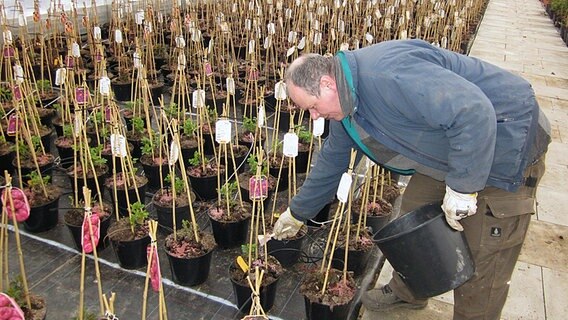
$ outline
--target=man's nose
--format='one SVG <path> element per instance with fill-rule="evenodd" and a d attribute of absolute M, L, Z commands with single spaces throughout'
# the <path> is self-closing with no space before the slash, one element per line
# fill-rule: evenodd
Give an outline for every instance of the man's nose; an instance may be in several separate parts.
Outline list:
<path fill-rule="evenodd" d="M 313 121 L 314 120 L 315 120 L 319 118 L 320 116 L 319 112 L 314 109 L 309 109 L 310 115 Z"/>

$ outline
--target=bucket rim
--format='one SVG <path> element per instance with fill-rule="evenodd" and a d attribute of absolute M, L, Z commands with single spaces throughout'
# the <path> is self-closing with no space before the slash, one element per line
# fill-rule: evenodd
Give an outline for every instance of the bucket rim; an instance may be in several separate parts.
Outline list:
<path fill-rule="evenodd" d="M 424 205 L 415 209 L 400 217 L 395 219 L 376 232 L 373 236 L 373 240 L 377 245 L 408 234 L 416 230 L 432 223 L 442 215 L 443 215 L 443 211 L 441 208 L 442 203 L 439 201 Z M 438 207 L 440 212 L 436 212 L 435 216 L 411 228 L 409 228 L 399 233 L 388 236 L 388 237 L 377 239 L 380 232 L 387 229 L 389 225 L 400 219 L 408 218 L 411 215 L 416 214 L 420 211 L 425 209 L 429 207 Z"/>

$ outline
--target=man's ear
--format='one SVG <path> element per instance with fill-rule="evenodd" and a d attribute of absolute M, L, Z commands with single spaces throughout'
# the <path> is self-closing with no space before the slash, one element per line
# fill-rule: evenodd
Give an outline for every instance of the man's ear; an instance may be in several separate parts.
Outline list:
<path fill-rule="evenodd" d="M 321 77 L 320 82 L 320 87 L 323 88 L 327 88 L 335 91 L 336 89 L 336 83 L 334 78 L 328 75 L 325 75 Z"/>

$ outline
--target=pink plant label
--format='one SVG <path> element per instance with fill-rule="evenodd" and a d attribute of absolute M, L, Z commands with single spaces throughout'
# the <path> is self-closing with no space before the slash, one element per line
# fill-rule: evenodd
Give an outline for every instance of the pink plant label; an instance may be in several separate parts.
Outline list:
<path fill-rule="evenodd" d="M 268 194 L 268 181 L 266 177 L 262 176 L 258 177 L 254 176 L 249 179 L 249 198 L 252 200 L 261 200 L 266 198 Z"/>
<path fill-rule="evenodd" d="M 19 119 L 18 116 L 15 114 L 11 114 L 8 123 L 7 134 L 10 136 L 15 136 L 17 132 L 19 121 L 18 123 Z"/>
<path fill-rule="evenodd" d="M 83 221 L 82 228 L 82 238 L 81 236 L 82 243 L 82 247 L 85 253 L 91 253 L 98 244 L 100 236 L 100 219 L 98 214 L 91 214 L 90 217 L 91 222 L 91 226 L 89 229 L 89 220 L 86 214 Z M 90 229 L 92 229 L 92 238 L 91 236 Z"/>
<path fill-rule="evenodd" d="M 105 119 L 106 123 L 110 123 L 111 121 L 111 108 L 110 106 L 106 106 L 105 109 Z"/>
<path fill-rule="evenodd" d="M 161 279 L 159 259 L 156 245 L 149 244 L 147 248 L 147 258 L 150 265 L 150 276 L 152 287 L 155 292 L 159 292 Z"/>
<path fill-rule="evenodd" d="M 73 68 L 74 66 L 74 60 L 72 56 L 66 56 L 65 61 L 66 64 L 68 68 Z"/>
<path fill-rule="evenodd" d="M 10 47 L 8 47 L 4 49 L 4 57 L 7 58 L 11 58 L 15 56 L 15 52 L 14 48 Z"/>
<path fill-rule="evenodd" d="M 12 187 L 11 192 L 12 204 L 11 205 L 10 200 L 6 191 L 8 189 L 3 189 L 1 198 L 2 204 L 8 214 L 8 218 L 14 219 L 14 216 L 17 222 L 22 222 L 28 219 L 30 212 L 30 206 L 26 196 L 24 192 L 20 189 Z M 13 203 L 13 211 L 12 209 L 12 205 Z"/>
<path fill-rule="evenodd" d="M 206 62 L 204 66 L 206 76 L 211 76 L 213 73 L 211 64 L 208 62 Z"/>
<path fill-rule="evenodd" d="M 259 71 L 256 69 L 251 69 L 249 73 L 249 79 L 250 81 L 254 81 L 258 80 L 259 76 Z"/>
<path fill-rule="evenodd" d="M 3 319 L 10 320 L 26 320 L 23 312 L 15 300 L 11 297 L 4 293 L 0 293 L 0 319 L 5 320 Z"/>
<path fill-rule="evenodd" d="M 21 89 L 19 85 L 15 85 L 13 88 L 13 94 L 14 98 L 16 101 L 20 101 L 22 98 L 22 94 Z"/>
<path fill-rule="evenodd" d="M 78 104 L 86 104 L 87 102 L 88 91 L 87 89 L 82 87 L 79 87 L 75 89 L 76 96 L 76 100 Z"/>

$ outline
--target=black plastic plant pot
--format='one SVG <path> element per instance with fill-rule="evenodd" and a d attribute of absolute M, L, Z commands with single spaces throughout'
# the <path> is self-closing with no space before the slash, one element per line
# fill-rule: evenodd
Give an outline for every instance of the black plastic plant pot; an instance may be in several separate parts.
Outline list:
<path fill-rule="evenodd" d="M 209 218 L 212 228 L 213 234 L 219 248 L 224 249 L 232 248 L 237 247 L 243 244 L 247 241 L 247 237 L 250 221 L 250 217 L 240 221 L 232 222 L 223 222 L 217 221 L 210 217 Z"/>
<path fill-rule="evenodd" d="M 83 186 L 87 186 L 91 190 L 94 195 L 97 189 L 97 182 L 102 196 L 105 190 L 105 179 L 107 175 L 108 169 L 107 171 L 96 177 L 92 177 L 85 179 L 81 176 L 77 176 L 77 195 L 79 200 L 84 200 L 83 193 Z M 72 173 L 68 173 L 67 175 L 69 179 L 71 187 L 73 190 L 73 197 L 75 194 L 75 179 Z"/>
<path fill-rule="evenodd" d="M 43 165 L 39 165 L 39 169 L 42 174 L 42 176 L 46 176 L 47 175 L 52 176 L 54 164 L 53 158 L 51 161 Z M 36 171 L 36 167 L 26 167 L 22 166 L 20 167 L 21 175 L 24 179 L 24 181 L 27 180 L 27 175 L 31 173 L 32 171 Z M 17 163 L 17 159 L 13 158 L 12 163 L 12 167 L 13 167 L 15 172 L 17 173 L 18 172 Z"/>
<path fill-rule="evenodd" d="M 373 216 L 367 215 L 366 222 L 366 226 L 370 228 L 371 230 L 371 234 L 375 234 L 376 233 L 386 225 L 390 220 L 392 215 L 391 213 L 383 215 L 375 216 Z M 357 223 L 359 218 L 359 213 L 354 213 L 353 216 L 353 223 Z"/>
<path fill-rule="evenodd" d="M 330 208 L 332 203 L 329 203 L 323 207 L 313 219 L 307 220 L 307 225 L 309 226 L 316 227 L 320 227 L 322 223 L 329 220 L 329 214 Z"/>
<path fill-rule="evenodd" d="M 332 307 L 331 306 L 310 301 L 309 299 L 304 296 L 304 301 L 307 319 L 310 320 L 319 320 L 323 319 L 328 320 L 342 320 L 347 319 L 351 304 L 352 300 L 348 303 L 343 305 L 336 305 Z"/>
<path fill-rule="evenodd" d="M 284 191 L 288 189 L 289 185 L 288 171 L 288 167 L 283 165 L 282 169 L 280 179 L 278 179 L 278 192 Z M 277 179 L 280 169 L 279 167 L 270 167 L 269 170 L 269 174 Z M 287 161 L 285 158 L 285 163 L 286 165 Z"/>
<path fill-rule="evenodd" d="M 191 148 L 181 148 L 181 152 L 184 163 L 186 166 L 187 168 L 190 164 L 189 163 L 189 159 L 192 159 L 194 155 L 195 152 L 198 151 L 198 146 Z"/>
<path fill-rule="evenodd" d="M 156 210 L 157 215 L 158 219 L 158 224 L 161 230 L 168 232 L 171 232 L 173 229 L 173 211 L 171 207 L 160 206 L 157 202 L 153 201 L 153 205 Z M 186 220 L 190 221 L 189 205 L 180 207 L 176 207 L 175 211 L 176 225 L 176 229 L 182 229 L 182 221 Z"/>
<path fill-rule="evenodd" d="M 109 215 L 106 219 L 102 220 L 100 224 L 100 234 L 99 241 L 97 245 L 97 252 L 100 252 L 108 246 L 110 242 L 106 236 L 111 222 L 111 218 Z M 78 226 L 69 224 L 66 221 L 65 224 L 68 228 L 72 236 L 75 246 L 78 251 L 82 251 L 82 243 L 81 239 L 82 233 L 82 226 Z"/>
<path fill-rule="evenodd" d="M 128 209 L 127 192 L 128 194 L 128 198 L 131 204 L 138 201 L 137 194 L 136 190 L 138 190 L 138 194 L 140 197 L 141 202 L 143 202 L 145 198 L 146 188 L 147 183 L 143 183 L 145 184 L 139 185 L 137 189 L 133 188 L 126 190 L 116 189 L 116 200 L 115 197 L 113 188 L 109 189 L 111 196 L 113 207 L 115 204 L 115 199 L 118 203 L 119 217 L 128 217 Z"/>
<path fill-rule="evenodd" d="M 160 165 L 148 165 L 142 162 L 142 165 L 144 170 L 144 174 L 148 180 L 148 187 L 151 189 L 157 189 L 161 188 L 161 184 L 169 172 L 169 169 L 167 163 L 161 165 L 162 179 L 160 179 Z"/>
<path fill-rule="evenodd" d="M 61 160 L 61 166 L 65 168 L 67 168 L 73 165 L 73 162 L 74 152 L 72 147 L 61 147 L 56 144 L 56 149 L 57 147 L 58 154 Z"/>
<path fill-rule="evenodd" d="M 115 99 L 119 100 L 120 101 L 131 101 L 131 88 L 132 84 L 130 83 L 111 83 L 111 86 L 114 93 Z"/>
<path fill-rule="evenodd" d="M 121 267 L 125 269 L 135 269 L 140 268 L 147 265 L 147 247 L 150 243 L 150 236 L 148 235 L 142 238 L 130 241 L 116 241 L 111 239 L 111 243 L 115 254 L 118 260 Z"/>
<path fill-rule="evenodd" d="M 213 250 L 211 250 L 207 253 L 201 256 L 189 258 L 181 258 L 173 256 L 166 250 L 167 255 L 169 262 L 172 275 L 172 279 L 175 283 L 186 286 L 193 286 L 201 284 L 207 280 L 209 273 Z"/>
<path fill-rule="evenodd" d="M 237 307 L 243 314 L 247 314 L 249 312 L 252 305 L 252 292 L 251 288 L 247 284 L 246 286 L 236 282 L 233 278 L 229 276 L 232 284 L 234 294 L 236 298 L 236 303 Z M 259 294 L 260 299 L 260 303 L 264 311 L 266 312 L 270 310 L 274 304 L 275 299 L 276 297 L 277 287 L 279 279 L 277 279 L 270 284 L 266 286 L 261 286 Z M 230 267 L 230 271 L 231 270 L 237 267 L 233 263 Z"/>
<path fill-rule="evenodd" d="M 302 252 L 301 249 L 306 233 L 300 235 L 302 236 L 295 239 L 287 240 L 278 240 L 274 238 L 270 239 L 267 244 L 267 250 L 269 255 L 271 255 L 278 260 L 283 267 L 289 267 L 293 265 L 298 261 L 300 256 Z"/>
<path fill-rule="evenodd" d="M 142 155 L 141 150 L 142 144 L 141 140 L 131 139 L 127 139 L 128 143 L 133 145 L 133 149 L 130 152 L 130 154 L 131 158 L 135 158 L 140 159 L 140 158 Z"/>
<path fill-rule="evenodd" d="M 365 251 L 361 250 L 349 250 L 348 254 L 347 271 L 353 271 L 354 277 L 360 276 L 364 272 L 372 250 L 370 249 Z M 334 252 L 332 263 L 332 267 L 339 270 L 343 270 L 344 265 L 345 249 L 341 247 L 337 247 Z"/>
<path fill-rule="evenodd" d="M 220 145 L 214 140 L 215 138 L 215 133 L 213 133 L 213 140 L 210 133 L 203 133 L 203 148 L 205 155 L 211 155 L 215 154 L 215 149 Z"/>
<path fill-rule="evenodd" d="M 374 241 L 395 270 L 401 277 L 417 298 L 426 298 L 438 295 L 458 287 L 471 278 L 475 270 L 474 264 L 470 250 L 463 232 L 453 230 L 447 223 L 440 202 L 426 205 L 408 213 L 401 217 L 389 223 L 373 236 Z"/>
<path fill-rule="evenodd" d="M 307 171 L 308 165 L 309 151 L 299 151 L 297 156 L 295 160 L 295 165 L 296 173 L 304 173 Z"/>
<path fill-rule="evenodd" d="M 58 220 L 58 203 L 60 196 L 51 201 L 45 204 L 39 206 L 31 207 L 30 212 L 28 219 L 23 222 L 23 225 L 26 230 L 35 233 L 44 232 L 52 229 L 57 226 Z"/>
<path fill-rule="evenodd" d="M 12 162 L 15 156 L 15 151 L 12 151 L 0 156 L 0 173 L 1 171 L 3 176 L 4 171 L 7 170 L 8 172 L 12 172 L 13 168 Z"/>
<path fill-rule="evenodd" d="M 218 198 L 217 187 L 217 176 L 200 177 L 196 177 L 188 175 L 190 182 L 192 190 L 201 200 L 210 200 Z M 220 182 L 223 183 L 223 181 Z"/>

